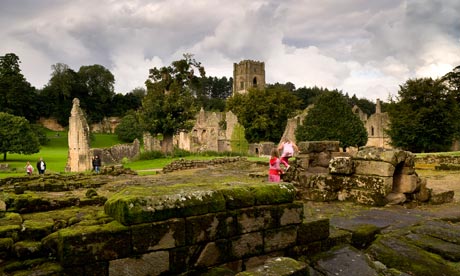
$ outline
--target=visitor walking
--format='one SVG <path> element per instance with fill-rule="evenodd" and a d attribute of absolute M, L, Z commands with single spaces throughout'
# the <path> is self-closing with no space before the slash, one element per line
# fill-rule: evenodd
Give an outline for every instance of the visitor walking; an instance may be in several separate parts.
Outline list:
<path fill-rule="evenodd" d="M 271 182 L 280 182 L 280 175 L 284 173 L 281 169 L 280 164 L 279 151 L 275 148 L 273 148 L 271 152 L 271 157 L 269 163 L 269 170 L 268 181 Z"/>
<path fill-rule="evenodd" d="M 285 138 L 282 143 L 278 146 L 278 150 L 281 151 L 282 151 L 281 158 L 281 162 L 286 168 L 286 170 L 288 170 L 290 166 L 289 163 L 289 158 L 293 156 L 296 151 L 297 153 L 298 149 L 297 145 L 293 142 L 286 138 Z"/>
<path fill-rule="evenodd" d="M 44 162 L 42 157 L 40 157 L 39 160 L 36 165 L 39 175 L 41 175 L 45 173 L 46 167 L 46 163 Z"/>
<path fill-rule="evenodd" d="M 32 175 L 33 173 L 34 168 L 33 167 L 28 160 L 25 167 L 27 175 Z"/>
<path fill-rule="evenodd" d="M 96 173 L 99 173 L 100 171 L 101 164 L 101 160 L 97 154 L 96 157 L 95 155 L 92 161 L 93 168 Z"/>

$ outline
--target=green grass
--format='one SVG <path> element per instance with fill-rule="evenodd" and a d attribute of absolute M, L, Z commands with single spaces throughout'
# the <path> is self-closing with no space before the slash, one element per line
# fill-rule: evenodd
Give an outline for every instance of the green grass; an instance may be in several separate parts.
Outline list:
<path fill-rule="evenodd" d="M 64 173 L 67 161 L 68 149 L 68 141 L 67 132 L 62 132 L 48 131 L 47 136 L 49 139 L 49 143 L 41 148 L 39 153 L 29 155 L 13 154 L 7 154 L 7 161 L 0 160 L 0 163 L 7 163 L 9 167 L 9 171 L 0 171 L 0 178 L 25 175 L 25 165 L 28 160 L 34 167 L 34 173 L 38 173 L 35 166 L 41 156 L 47 164 L 47 173 Z M 170 163 L 174 160 L 182 158 L 188 160 L 207 160 L 217 158 L 217 156 L 196 156 L 192 156 L 169 158 L 160 158 L 149 160 L 141 160 L 129 162 L 123 165 L 126 167 L 139 172 L 142 175 L 155 173 L 154 169 L 160 169 Z M 105 148 L 121 143 L 115 134 L 92 134 L 91 148 Z M 256 161 L 267 161 L 266 158 L 252 157 L 248 157 L 249 160 Z"/>

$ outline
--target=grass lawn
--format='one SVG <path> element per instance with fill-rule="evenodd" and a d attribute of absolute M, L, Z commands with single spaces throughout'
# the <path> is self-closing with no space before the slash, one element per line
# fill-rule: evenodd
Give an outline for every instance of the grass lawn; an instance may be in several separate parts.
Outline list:
<path fill-rule="evenodd" d="M 10 169 L 9 171 L 0 171 L 0 178 L 25 175 L 25 165 L 29 160 L 34 168 L 34 173 L 37 173 L 36 163 L 41 156 L 47 165 L 47 173 L 65 173 L 65 167 L 67 162 L 68 148 L 67 132 L 61 132 L 49 131 L 47 135 L 50 140 L 46 146 L 42 146 L 40 152 L 32 155 L 11 154 L 7 154 L 7 160 L 3 162 L 3 154 L 0 163 L 7 163 Z M 174 160 L 181 158 L 177 158 L 161 158 L 150 160 L 140 160 L 126 163 L 124 166 L 136 171 L 141 175 L 154 174 L 156 169 L 160 169 Z M 91 143 L 91 148 L 105 148 L 121 143 L 114 134 L 94 134 Z M 214 156 L 187 156 L 189 157 L 181 157 L 188 160 L 206 160 L 218 158 Z M 268 161 L 268 158 L 258 157 L 248 157 L 249 160 L 258 161 Z"/>

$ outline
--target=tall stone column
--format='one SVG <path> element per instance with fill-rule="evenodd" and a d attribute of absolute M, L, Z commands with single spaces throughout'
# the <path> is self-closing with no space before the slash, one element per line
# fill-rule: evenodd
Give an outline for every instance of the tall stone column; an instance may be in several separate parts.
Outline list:
<path fill-rule="evenodd" d="M 66 171 L 71 172 L 83 172 L 91 169 L 90 142 L 90 130 L 83 112 L 80 107 L 80 102 L 78 98 L 73 99 L 73 105 L 69 119 L 68 143 L 69 147 L 67 164 L 66 167 Z"/>

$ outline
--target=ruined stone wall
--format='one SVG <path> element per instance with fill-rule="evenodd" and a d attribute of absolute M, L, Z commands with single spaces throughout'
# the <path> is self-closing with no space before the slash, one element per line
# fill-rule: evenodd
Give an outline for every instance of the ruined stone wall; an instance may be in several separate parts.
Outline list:
<path fill-rule="evenodd" d="M 212 151 L 222 152 L 231 151 L 231 138 L 236 125 L 238 125 L 238 118 L 231 112 L 224 113 L 216 112 L 208 112 L 201 109 L 197 115 L 195 124 L 190 132 L 181 132 L 173 137 L 173 141 L 175 146 L 181 149 L 193 152 Z"/>
<path fill-rule="evenodd" d="M 43 118 L 42 116 L 39 120 L 39 124 L 40 124 L 46 128 L 55 131 L 64 131 L 65 129 L 64 127 L 59 124 L 55 118 Z"/>
<path fill-rule="evenodd" d="M 120 118 L 118 117 L 104 117 L 102 121 L 97 123 L 93 123 L 90 127 L 91 131 L 94 133 L 115 133 L 115 129 L 118 125 L 120 122 Z"/>
<path fill-rule="evenodd" d="M 155 137 L 154 137 L 149 133 L 144 131 L 143 136 L 144 151 L 148 152 L 149 151 L 160 151 L 161 149 L 161 141 Z"/>
<path fill-rule="evenodd" d="M 165 173 L 167 173 L 179 170 L 183 170 L 199 168 L 205 168 L 205 167 L 218 165 L 228 163 L 238 162 L 248 160 L 244 157 L 226 157 L 222 158 L 217 158 L 210 160 L 186 160 L 182 159 L 176 160 L 165 166 L 162 171 Z"/>
<path fill-rule="evenodd" d="M 328 244 L 329 230 L 329 219 L 304 220 L 304 203 L 294 201 L 295 190 L 292 184 L 260 184 L 254 185 L 234 185 L 226 187 L 191 187 L 176 185 L 161 193 L 154 187 L 127 187 L 107 200 L 105 204 L 105 212 L 115 219 L 104 224 L 77 226 L 71 229 L 62 229 L 45 238 L 47 250 L 60 266 L 66 275 L 178 275 L 182 273 L 200 272 L 212 267 L 222 267 L 238 272 L 262 264 L 267 258 L 288 255 L 294 257 L 307 252 L 315 253 Z"/>
<path fill-rule="evenodd" d="M 98 155 L 101 159 L 103 166 L 110 164 L 120 164 L 124 158 L 129 158 L 127 159 L 132 160 L 139 157 L 140 151 L 140 143 L 138 139 L 135 139 L 132 144 L 121 144 L 115 145 L 109 148 L 93 148 L 89 151 L 91 151 L 91 157 Z"/>
<path fill-rule="evenodd" d="M 307 200 L 320 201 L 351 201 L 367 205 L 380 206 L 388 204 L 399 204 L 410 201 L 436 203 L 453 201 L 453 193 L 449 191 L 442 191 L 430 188 L 424 179 L 419 178 L 415 172 L 415 155 L 407 151 L 370 147 L 362 148 L 354 156 L 349 156 L 345 153 L 337 152 L 338 143 L 326 142 L 300 142 L 299 147 L 300 153 L 291 166 L 292 168 L 283 176 L 283 180 L 293 182 L 299 190 L 300 197 Z"/>
<path fill-rule="evenodd" d="M 90 151 L 90 136 L 89 138 L 90 131 L 85 117 L 81 109 L 79 100 L 76 97 L 73 101 L 73 106 L 71 111 L 71 115 L 69 119 L 68 144 L 69 146 L 68 159 L 66 167 L 66 171 L 73 172 L 83 172 L 92 169 Z"/>

